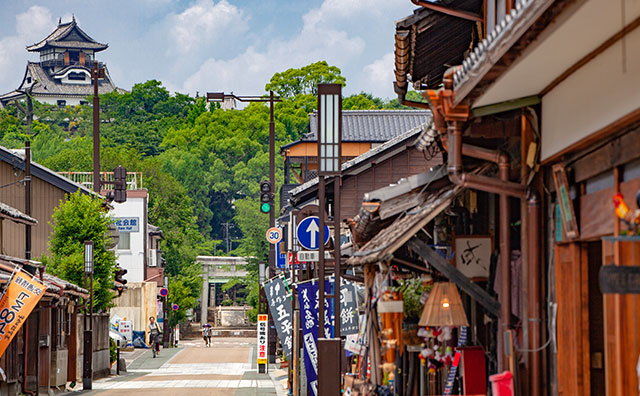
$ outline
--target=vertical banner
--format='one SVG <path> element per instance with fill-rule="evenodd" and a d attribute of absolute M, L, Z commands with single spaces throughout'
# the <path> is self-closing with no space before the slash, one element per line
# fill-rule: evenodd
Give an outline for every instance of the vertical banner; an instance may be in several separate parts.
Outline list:
<path fill-rule="evenodd" d="M 267 351 L 268 335 L 267 327 L 268 319 L 268 315 L 263 314 L 259 314 L 257 320 L 257 365 L 265 364 L 266 365 L 268 361 Z"/>
<path fill-rule="evenodd" d="M 342 336 L 358 334 L 359 330 L 359 321 L 358 308 L 356 284 L 353 282 L 341 278 L 340 299 L 340 333 Z"/>
<path fill-rule="evenodd" d="M 11 341 L 31 312 L 35 307 L 44 294 L 46 287 L 41 283 L 30 275 L 18 270 L 14 275 L 0 301 L 0 356 L 2 356 Z"/>
<path fill-rule="evenodd" d="M 313 280 L 314 281 L 302 283 L 297 285 L 301 319 L 301 326 L 303 334 L 303 341 L 305 365 L 305 369 L 310 396 L 317 396 L 317 383 L 318 361 L 317 342 L 319 335 L 319 289 L 317 281 Z M 325 299 L 325 319 L 324 334 L 325 338 L 331 338 L 332 330 L 332 318 L 333 306 L 332 299 Z M 331 293 L 331 285 L 329 281 L 325 281 L 325 293 Z"/>
<path fill-rule="evenodd" d="M 461 357 L 461 353 L 458 351 L 456 351 L 453 361 L 452 366 L 450 369 L 448 377 L 445 383 L 444 396 L 449 396 L 451 395 L 459 364 Z M 458 338 L 458 342 L 457 346 L 460 347 L 464 346 L 466 344 L 467 334 L 467 326 L 462 326 L 459 333 Z"/>
<path fill-rule="evenodd" d="M 316 281 L 312 281 L 299 284 L 297 286 L 300 309 L 302 331 L 303 335 L 302 342 L 304 349 L 305 370 L 306 374 L 308 387 L 310 396 L 317 396 L 317 382 L 318 354 L 317 349 L 318 327 L 318 309 L 319 311 L 318 299 L 319 289 Z"/>
<path fill-rule="evenodd" d="M 293 328 L 292 303 L 291 298 L 288 297 L 288 292 L 286 286 L 282 277 L 276 277 L 267 282 L 265 286 L 265 291 L 269 307 L 276 329 L 278 337 L 279 338 L 285 355 L 290 361 L 292 350 L 292 332 Z"/>

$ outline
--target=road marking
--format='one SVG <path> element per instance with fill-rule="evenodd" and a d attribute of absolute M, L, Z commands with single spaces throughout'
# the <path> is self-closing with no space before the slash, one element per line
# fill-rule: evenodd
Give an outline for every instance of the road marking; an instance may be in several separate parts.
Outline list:
<path fill-rule="evenodd" d="M 118 389 L 163 388 L 229 388 L 233 389 L 244 388 L 273 388 L 274 384 L 272 380 L 187 380 L 174 380 L 172 381 L 127 381 L 119 382 L 115 381 L 101 382 L 94 382 L 93 389 L 97 390 Z"/>

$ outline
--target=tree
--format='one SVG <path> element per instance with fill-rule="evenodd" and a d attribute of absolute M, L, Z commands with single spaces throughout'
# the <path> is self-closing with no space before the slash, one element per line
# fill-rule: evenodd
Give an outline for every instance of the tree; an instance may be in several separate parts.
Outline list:
<path fill-rule="evenodd" d="M 341 70 L 335 66 L 329 66 L 326 61 L 319 61 L 298 69 L 291 68 L 281 73 L 275 73 L 268 84 L 265 87 L 265 91 L 274 91 L 282 98 L 291 98 L 303 94 L 310 94 L 315 96 L 317 93 L 317 85 L 321 83 L 337 83 L 342 85 L 346 85 L 346 80 L 341 74 Z"/>
<path fill-rule="evenodd" d="M 112 220 L 105 209 L 101 199 L 83 194 L 79 191 L 67 196 L 67 202 L 61 202 L 60 206 L 54 209 L 51 225 L 54 228 L 49 242 L 51 257 L 42 259 L 56 276 L 80 286 L 84 285 L 84 241 L 93 241 L 94 269 L 93 299 L 95 311 L 104 311 L 112 305 L 113 292 L 116 263 L 114 252 L 107 250 L 112 242 L 109 229 Z"/>

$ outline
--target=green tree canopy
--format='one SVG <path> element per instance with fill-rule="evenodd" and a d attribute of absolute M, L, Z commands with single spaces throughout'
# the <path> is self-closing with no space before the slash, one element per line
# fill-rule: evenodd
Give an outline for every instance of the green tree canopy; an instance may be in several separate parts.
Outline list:
<path fill-rule="evenodd" d="M 326 61 L 320 61 L 302 67 L 298 69 L 292 68 L 280 73 L 275 73 L 268 84 L 265 87 L 265 91 L 274 91 L 282 98 L 291 98 L 299 95 L 310 94 L 315 96 L 317 93 L 317 85 L 323 83 L 338 83 L 346 86 L 346 80 L 341 74 L 341 70 L 335 66 L 329 66 Z"/>
<path fill-rule="evenodd" d="M 51 258 L 42 258 L 48 265 L 48 269 L 61 278 L 80 286 L 84 286 L 84 241 L 93 241 L 94 263 L 94 279 L 93 294 L 94 308 L 98 311 L 104 311 L 112 305 L 114 275 L 116 266 L 115 254 L 107 249 L 112 242 L 109 229 L 112 220 L 104 208 L 103 200 L 83 194 L 79 192 L 68 195 L 66 202 L 61 202 L 60 206 L 54 209 L 51 225 L 53 230 L 49 243 Z"/>

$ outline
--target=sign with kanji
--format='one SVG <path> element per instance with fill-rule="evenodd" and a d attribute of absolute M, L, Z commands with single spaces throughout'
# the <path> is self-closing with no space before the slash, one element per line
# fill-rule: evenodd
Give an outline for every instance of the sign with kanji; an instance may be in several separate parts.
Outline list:
<path fill-rule="evenodd" d="M 114 220 L 117 228 L 119 232 L 123 232 L 127 233 L 134 232 L 139 232 L 139 217 L 115 217 Z"/>
<path fill-rule="evenodd" d="M 133 338 L 133 328 L 132 321 L 120 320 L 118 323 L 118 332 L 129 342 L 131 342 Z"/>
<path fill-rule="evenodd" d="M 267 364 L 268 362 L 268 315 L 264 314 L 259 314 L 257 320 L 257 364 Z"/>
<path fill-rule="evenodd" d="M 270 310 L 278 337 L 280 340 L 284 354 L 290 359 L 293 346 L 293 314 L 292 303 L 289 292 L 282 277 L 276 277 L 267 282 L 264 288 Z"/>
<path fill-rule="evenodd" d="M 358 322 L 359 324 L 358 306 L 356 286 L 354 282 L 351 282 L 341 278 L 340 299 L 340 333 L 342 336 L 358 334 L 359 330 Z"/>
<path fill-rule="evenodd" d="M 13 276 L 4 294 L 0 300 L 0 356 L 2 356 L 13 338 L 27 318 L 44 294 L 46 287 L 35 278 L 28 274 L 19 270 Z"/>

